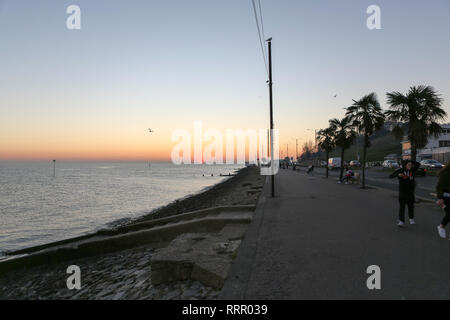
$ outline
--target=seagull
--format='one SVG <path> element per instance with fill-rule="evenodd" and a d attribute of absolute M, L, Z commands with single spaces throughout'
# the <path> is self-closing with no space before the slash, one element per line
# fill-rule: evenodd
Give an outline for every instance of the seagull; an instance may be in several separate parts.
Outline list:
<path fill-rule="evenodd" d="M 153 133 L 155 131 L 149 128 L 148 131 L 149 129 L 149 133 Z"/>

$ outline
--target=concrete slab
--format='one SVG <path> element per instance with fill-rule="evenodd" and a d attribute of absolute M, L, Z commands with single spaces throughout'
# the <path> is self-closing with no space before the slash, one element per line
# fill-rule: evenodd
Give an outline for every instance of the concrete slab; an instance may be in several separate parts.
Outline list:
<path fill-rule="evenodd" d="M 202 234 L 191 233 L 181 235 L 172 241 L 170 245 L 157 251 L 152 257 L 151 261 L 152 271 L 152 283 L 156 285 L 169 282 L 183 280 L 196 280 L 207 286 L 215 288 L 221 288 L 227 276 L 231 262 L 240 244 L 240 240 L 230 240 L 221 234 Z"/>

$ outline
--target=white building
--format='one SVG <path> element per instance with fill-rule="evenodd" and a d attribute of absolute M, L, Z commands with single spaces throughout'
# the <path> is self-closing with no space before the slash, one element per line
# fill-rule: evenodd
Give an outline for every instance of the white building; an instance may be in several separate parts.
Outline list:
<path fill-rule="evenodd" d="M 402 123 L 395 121 L 385 121 L 385 123 L 383 125 L 383 129 L 385 130 L 392 131 L 394 127 L 398 125 L 402 125 Z"/>
<path fill-rule="evenodd" d="M 426 159 L 434 159 L 442 163 L 444 163 L 450 160 L 450 124 L 441 124 L 442 132 L 436 139 L 433 135 L 429 137 L 427 145 L 422 149 L 417 149 L 417 162 Z M 411 145 L 409 141 L 406 140 L 401 142 L 402 144 L 402 159 L 410 159 L 411 153 Z"/>

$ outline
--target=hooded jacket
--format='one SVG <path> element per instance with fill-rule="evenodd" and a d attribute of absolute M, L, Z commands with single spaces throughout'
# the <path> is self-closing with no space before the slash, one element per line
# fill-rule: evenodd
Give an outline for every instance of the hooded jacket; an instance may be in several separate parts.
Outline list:
<path fill-rule="evenodd" d="M 406 166 L 407 162 L 403 164 L 401 168 L 398 169 L 388 177 L 393 178 L 398 177 L 399 183 L 399 199 L 412 200 L 414 199 L 415 183 L 415 175 L 420 166 L 420 163 L 413 161 L 409 161 L 413 164 L 411 170 L 406 170 Z M 398 175 L 402 174 L 405 176 L 401 177 Z"/>

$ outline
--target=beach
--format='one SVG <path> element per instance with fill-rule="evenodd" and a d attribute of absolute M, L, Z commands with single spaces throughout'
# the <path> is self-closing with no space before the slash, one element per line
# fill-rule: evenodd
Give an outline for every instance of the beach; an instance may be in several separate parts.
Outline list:
<path fill-rule="evenodd" d="M 208 287 L 197 281 L 190 280 L 182 281 L 174 281 L 157 285 L 153 285 L 150 280 L 152 276 L 150 259 L 160 249 L 150 245 L 140 245 L 124 250 L 66 261 L 60 263 L 40 265 L 25 269 L 16 269 L 0 275 L 0 299 L 212 299 L 217 298 L 220 291 L 216 288 Z M 132 222 L 139 223 L 163 218 L 212 207 L 246 205 L 256 205 L 266 177 L 260 175 L 258 167 L 247 167 L 242 169 L 236 174 L 200 193 L 177 200 L 163 207 L 156 209 Z M 82 290 L 68 290 L 66 284 L 67 275 L 66 268 L 70 265 L 78 265 L 82 271 Z M 126 233 L 130 223 L 116 227 L 111 232 L 115 234 Z"/>

